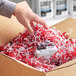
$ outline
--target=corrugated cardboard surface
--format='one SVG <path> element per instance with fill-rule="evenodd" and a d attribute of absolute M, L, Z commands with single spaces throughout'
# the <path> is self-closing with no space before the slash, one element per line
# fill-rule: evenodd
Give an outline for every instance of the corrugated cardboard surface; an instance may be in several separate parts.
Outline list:
<path fill-rule="evenodd" d="M 28 67 L 23 65 L 19 63 L 14 60 L 11 59 L 11 58 L 1 55 L 0 56 L 0 76 L 44 76 L 44 73 L 41 72 Z"/>
<path fill-rule="evenodd" d="M 75 76 L 76 74 L 76 59 L 73 60 L 58 67 L 48 72 L 44 73 L 31 68 L 20 63 L 19 63 L 16 61 L 8 57 L 1 54 L 0 55 L 0 76 Z M 0 19 L 0 44 L 4 44 L 10 41 L 14 38 L 20 33 L 18 32 L 22 32 L 24 29 L 24 27 L 20 24 L 18 22 L 15 18 L 15 17 L 10 18 L 12 19 L 8 19 L 6 18 L 1 16 Z M 62 31 L 63 32 L 67 31 L 68 33 L 69 29 L 69 28 L 73 28 L 73 31 L 70 37 L 72 38 L 76 38 L 76 20 L 71 18 L 68 19 L 63 21 L 55 25 L 57 28 L 58 29 Z"/>
<path fill-rule="evenodd" d="M 69 28 L 72 29 L 73 29 L 73 30 L 70 36 L 71 38 L 76 39 L 76 19 L 70 18 L 67 19 L 55 25 L 54 26 L 59 30 L 63 32 L 69 32 Z"/>
<path fill-rule="evenodd" d="M 5 17 L 0 16 L 0 45 L 4 44 L 10 41 L 14 38 L 21 32 L 24 30 L 24 27 L 18 22 L 14 16 L 10 19 Z"/>
<path fill-rule="evenodd" d="M 68 62 L 52 70 L 46 73 L 46 76 L 75 76 L 76 74 L 76 59 L 73 60 Z"/>

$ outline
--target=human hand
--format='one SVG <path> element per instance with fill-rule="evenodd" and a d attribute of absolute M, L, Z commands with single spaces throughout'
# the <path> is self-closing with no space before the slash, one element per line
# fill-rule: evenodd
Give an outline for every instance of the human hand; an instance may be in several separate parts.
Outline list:
<path fill-rule="evenodd" d="M 38 16 L 34 13 L 26 2 L 27 1 L 22 1 L 24 2 L 17 3 L 16 6 L 14 13 L 13 13 L 21 24 L 24 25 L 27 30 L 29 34 L 33 36 L 34 34 L 34 32 L 30 24 L 30 23 L 34 21 L 34 22 L 39 23 L 43 25 L 44 25 L 44 27 L 48 29 L 48 25 L 47 27 L 46 24 L 44 20 L 40 17 Z"/>

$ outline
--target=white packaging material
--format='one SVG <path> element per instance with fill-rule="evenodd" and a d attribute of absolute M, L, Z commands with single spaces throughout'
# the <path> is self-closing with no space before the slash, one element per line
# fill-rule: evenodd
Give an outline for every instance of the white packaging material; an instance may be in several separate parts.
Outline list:
<path fill-rule="evenodd" d="M 76 0 L 68 0 L 68 7 L 69 13 L 71 16 L 75 16 L 76 14 Z"/>
<path fill-rule="evenodd" d="M 35 56 L 39 58 L 40 57 L 45 56 L 43 57 L 53 56 L 57 51 L 57 47 L 55 46 L 47 46 L 46 49 L 44 49 L 36 50 L 34 54 L 35 54 Z"/>
<path fill-rule="evenodd" d="M 62 18 L 60 17 L 66 17 L 68 14 L 68 0 L 53 0 L 53 5 L 54 3 L 53 7 L 53 11 L 55 19 L 56 18 L 60 18 L 58 17 Z"/>

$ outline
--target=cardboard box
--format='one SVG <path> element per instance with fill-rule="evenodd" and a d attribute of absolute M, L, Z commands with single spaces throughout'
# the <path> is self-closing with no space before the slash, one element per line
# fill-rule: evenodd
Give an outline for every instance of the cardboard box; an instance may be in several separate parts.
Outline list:
<path fill-rule="evenodd" d="M 73 60 L 64 64 L 62 64 L 62 65 L 47 72 L 46 73 L 39 71 L 36 69 L 28 65 L 16 60 L 5 55 L 0 54 L 0 76 L 75 76 L 76 74 L 76 59 Z M 21 33 L 24 29 L 24 27 L 20 24 L 18 22 L 15 17 L 13 17 L 10 19 L 0 16 L 0 45 L 4 44 L 8 42 L 9 42 L 19 34 L 20 31 Z M 71 18 L 67 19 L 53 26 L 56 26 L 57 28 L 58 29 L 62 31 L 62 32 L 67 31 L 68 33 L 69 27 L 74 29 L 73 30 L 73 31 L 70 37 L 72 38 L 76 38 L 76 20 Z"/>
<path fill-rule="evenodd" d="M 0 45 L 4 44 L 9 42 L 21 32 L 24 30 L 24 27 L 18 22 L 14 16 L 10 19 L 5 17 L 0 16 Z"/>

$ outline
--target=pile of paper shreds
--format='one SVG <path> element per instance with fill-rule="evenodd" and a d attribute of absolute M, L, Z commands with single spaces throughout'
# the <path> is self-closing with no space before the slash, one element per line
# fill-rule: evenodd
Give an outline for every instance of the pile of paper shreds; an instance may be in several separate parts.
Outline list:
<path fill-rule="evenodd" d="M 65 33 L 61 33 L 60 31 L 53 28 L 48 29 L 48 30 L 43 27 L 42 25 L 38 24 L 31 24 L 34 31 L 34 36 L 30 36 L 27 32 L 28 31 L 24 31 L 24 32 L 19 34 L 13 41 L 7 44 L 0 47 L 0 52 L 16 59 L 35 68 L 43 72 L 46 72 L 52 69 L 52 68 L 56 68 L 55 67 L 67 62 L 75 58 L 76 56 L 76 40 L 74 39 L 75 40 L 68 38 L 65 37 L 66 33 L 65 31 Z M 48 51 L 47 48 L 50 48 Z M 54 47 L 55 45 L 55 49 Z M 49 55 L 48 53 L 49 51 Z"/>

